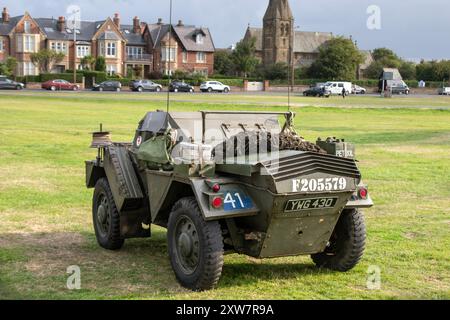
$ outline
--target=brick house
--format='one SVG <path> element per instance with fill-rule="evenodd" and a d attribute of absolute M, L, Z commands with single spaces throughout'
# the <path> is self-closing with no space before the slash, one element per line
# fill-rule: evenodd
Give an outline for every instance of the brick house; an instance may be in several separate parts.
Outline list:
<path fill-rule="evenodd" d="M 79 29 L 74 30 L 67 27 L 66 19 L 62 16 L 57 19 L 49 18 L 32 18 L 27 12 L 23 16 L 11 17 L 4 7 L 0 21 L 0 62 L 5 60 L 9 56 L 16 57 L 18 64 L 16 75 L 36 75 L 40 72 L 31 62 L 31 54 L 45 48 L 64 53 L 65 57 L 61 62 L 54 66 L 52 72 L 63 72 L 70 69 L 82 70 L 84 66 L 80 63 L 83 57 L 90 55 L 96 58 L 102 55 L 105 59 L 108 74 L 128 75 L 132 71 L 140 70 L 140 75 L 144 77 L 155 71 L 166 75 L 170 65 L 172 71 L 178 70 L 189 73 L 197 72 L 206 75 L 213 74 L 214 55 L 215 49 L 211 35 L 207 28 L 197 28 L 193 26 L 184 26 L 181 21 L 172 27 L 171 44 L 168 43 L 169 33 L 169 24 L 163 24 L 161 19 L 155 24 L 142 23 L 138 17 L 133 18 L 132 24 L 121 24 L 120 16 L 116 13 L 112 19 L 108 18 L 102 21 L 81 21 Z M 169 63 L 169 53 L 171 58 Z"/>
<path fill-rule="evenodd" d="M 169 24 L 163 24 L 161 19 L 155 24 L 147 24 L 144 31 L 144 35 L 153 51 L 153 70 L 161 73 L 167 75 L 169 71 L 169 63 L 171 71 L 177 70 L 181 70 L 188 73 L 198 73 L 206 76 L 214 73 L 214 57 L 215 47 L 210 32 L 208 28 L 198 28 L 194 26 L 185 26 L 182 21 L 172 27 L 172 31 L 169 38 Z"/>

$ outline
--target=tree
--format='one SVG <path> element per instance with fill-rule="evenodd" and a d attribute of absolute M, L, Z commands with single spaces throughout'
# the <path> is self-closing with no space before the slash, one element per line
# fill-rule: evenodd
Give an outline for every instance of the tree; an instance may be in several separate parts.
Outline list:
<path fill-rule="evenodd" d="M 329 41 L 319 49 L 319 58 L 314 62 L 310 68 L 309 73 L 312 78 L 335 80 L 352 80 L 356 78 L 357 68 L 364 60 L 364 58 L 354 43 L 349 39 L 338 37 Z"/>
<path fill-rule="evenodd" d="M 51 70 L 54 64 L 60 63 L 65 57 L 65 53 L 59 53 L 53 50 L 45 49 L 43 49 L 39 51 L 39 52 L 31 54 L 31 62 L 37 67 L 38 67 L 41 73 L 49 73 Z"/>
<path fill-rule="evenodd" d="M 1 75 L 5 75 L 9 77 L 13 76 L 15 70 L 17 65 L 17 60 L 13 57 L 8 57 L 5 62 L 0 63 L 0 73 Z"/>
<path fill-rule="evenodd" d="M 215 73 L 223 75 L 229 75 L 233 72 L 234 66 L 232 58 L 232 53 L 231 53 L 227 51 L 217 51 L 214 56 L 214 67 Z"/>
<path fill-rule="evenodd" d="M 408 80 L 412 80 L 416 79 L 416 64 L 411 62 L 403 61 L 400 66 L 399 69 L 400 74 L 402 75 L 403 79 Z"/>
<path fill-rule="evenodd" d="M 83 67 L 83 69 L 91 70 L 95 70 L 96 58 L 90 55 L 88 55 L 84 57 L 80 60 L 80 63 Z"/>
<path fill-rule="evenodd" d="M 95 65 L 95 71 L 106 72 L 106 62 L 104 57 L 103 56 L 99 56 L 96 60 Z"/>
<path fill-rule="evenodd" d="M 256 38 L 251 38 L 249 39 L 245 39 L 238 43 L 235 50 L 232 55 L 232 60 L 235 66 L 237 72 L 238 72 L 246 78 L 250 73 L 254 72 L 259 62 L 259 60 L 255 57 L 256 47 Z"/>
<path fill-rule="evenodd" d="M 284 80 L 288 79 L 288 74 L 289 70 L 288 65 L 289 64 L 282 62 L 274 64 L 273 64 L 265 68 L 264 67 L 263 74 L 265 79 L 270 80 Z"/>
<path fill-rule="evenodd" d="M 390 49 L 386 48 L 378 48 L 373 50 L 372 55 L 375 61 L 380 61 L 384 60 L 391 61 L 398 61 L 402 60 Z"/>

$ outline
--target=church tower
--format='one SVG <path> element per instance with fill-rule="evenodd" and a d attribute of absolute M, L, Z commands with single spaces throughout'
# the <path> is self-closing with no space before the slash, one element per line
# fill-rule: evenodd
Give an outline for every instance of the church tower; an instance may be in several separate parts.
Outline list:
<path fill-rule="evenodd" d="M 263 20 L 263 63 L 266 66 L 280 62 L 291 64 L 291 53 L 293 52 L 294 36 L 294 20 L 292 12 L 290 8 L 288 0 L 270 0 L 269 5 Z"/>

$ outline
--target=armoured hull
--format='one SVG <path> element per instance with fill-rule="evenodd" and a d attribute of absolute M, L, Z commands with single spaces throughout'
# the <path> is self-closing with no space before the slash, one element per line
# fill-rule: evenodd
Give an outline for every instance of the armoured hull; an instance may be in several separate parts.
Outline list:
<path fill-rule="evenodd" d="M 355 192 L 360 181 L 360 174 L 354 160 L 306 152 L 290 151 L 282 151 L 275 155 L 268 155 L 259 159 L 239 158 L 233 163 L 218 166 L 218 170 L 224 173 L 236 173 L 236 170 L 245 170 L 240 172 L 245 175 L 241 182 L 259 210 L 257 215 L 237 219 L 236 223 L 238 228 L 247 231 L 242 249 L 243 253 L 259 258 L 266 258 L 284 256 L 310 254 L 321 252 L 325 249 L 342 212 Z"/>

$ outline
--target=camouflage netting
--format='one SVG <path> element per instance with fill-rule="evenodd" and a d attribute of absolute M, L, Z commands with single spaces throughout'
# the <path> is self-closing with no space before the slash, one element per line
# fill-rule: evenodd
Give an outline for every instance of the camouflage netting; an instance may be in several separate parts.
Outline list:
<path fill-rule="evenodd" d="M 217 159 L 222 159 L 226 158 L 224 155 L 237 157 L 259 153 L 263 153 L 275 151 L 290 150 L 314 152 L 317 153 L 326 154 L 328 153 L 314 143 L 307 141 L 292 131 L 288 130 L 280 134 L 274 135 L 269 133 L 259 132 L 244 132 L 234 136 L 215 147 L 213 151 L 213 157 Z"/>

